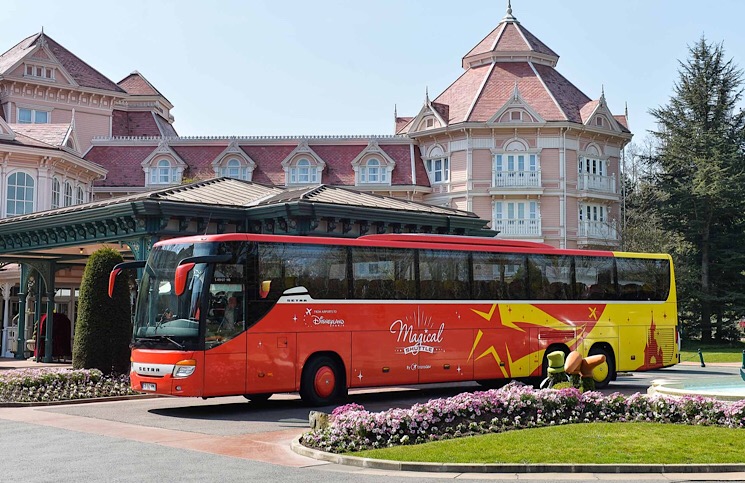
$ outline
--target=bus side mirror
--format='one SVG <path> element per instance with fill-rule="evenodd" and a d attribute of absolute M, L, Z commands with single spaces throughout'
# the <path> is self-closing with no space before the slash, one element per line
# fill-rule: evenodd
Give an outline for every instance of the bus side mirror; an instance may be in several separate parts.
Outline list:
<path fill-rule="evenodd" d="M 175 273 L 175 285 L 174 290 L 176 295 L 180 296 L 184 293 L 186 286 L 186 282 L 188 278 L 188 275 L 194 267 L 196 263 L 184 263 L 177 266 Z"/>
<path fill-rule="evenodd" d="M 266 281 L 262 281 L 260 285 L 259 296 L 263 299 L 267 297 L 269 293 L 271 285 L 271 280 L 264 280 Z"/>
<path fill-rule="evenodd" d="M 116 265 L 111 270 L 109 277 L 108 294 L 111 299 L 113 296 L 113 292 L 116 278 L 124 269 L 143 268 L 146 264 L 146 260 L 138 260 L 140 261 L 123 262 Z"/>
<path fill-rule="evenodd" d="M 110 273 L 109 278 L 108 290 L 108 294 L 109 298 L 113 298 L 113 292 L 116 279 L 116 278 L 120 272 L 121 273 L 122 269 L 118 268 L 115 267 Z"/>

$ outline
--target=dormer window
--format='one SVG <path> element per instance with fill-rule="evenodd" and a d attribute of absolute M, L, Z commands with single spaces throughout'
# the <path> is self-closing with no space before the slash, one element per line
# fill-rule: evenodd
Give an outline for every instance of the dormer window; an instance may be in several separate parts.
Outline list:
<path fill-rule="evenodd" d="M 430 151 L 428 159 L 425 159 L 425 167 L 430 179 L 430 182 L 434 184 L 445 183 L 449 182 L 450 176 L 450 170 L 449 159 L 445 154 L 441 147 L 437 146 Z"/>
<path fill-rule="evenodd" d="M 252 170 L 250 170 L 246 164 L 237 158 L 229 158 L 220 169 L 220 176 L 243 180 L 247 181 L 251 181 L 252 175 Z"/>
<path fill-rule="evenodd" d="M 381 170 L 381 162 L 376 158 L 369 158 L 366 163 L 360 166 L 360 183 L 375 183 L 373 184 L 384 183 L 387 181 L 387 173 Z"/>
<path fill-rule="evenodd" d="M 18 108 L 17 113 L 17 122 L 24 124 L 43 124 L 50 123 L 51 114 L 50 111 L 38 109 L 24 108 Z"/>
<path fill-rule="evenodd" d="M 31 64 L 26 64 L 24 73 L 26 77 L 34 77 L 42 79 L 55 80 L 55 70 L 54 68 Z"/>
<path fill-rule="evenodd" d="M 310 161 L 305 158 L 300 158 L 295 164 L 289 168 L 289 178 L 290 176 L 289 184 L 318 184 L 318 170 L 317 166 L 312 165 Z"/>
<path fill-rule="evenodd" d="M 173 184 L 179 182 L 178 170 L 172 164 L 170 160 L 164 158 L 157 161 L 157 162 L 150 172 L 150 184 Z"/>

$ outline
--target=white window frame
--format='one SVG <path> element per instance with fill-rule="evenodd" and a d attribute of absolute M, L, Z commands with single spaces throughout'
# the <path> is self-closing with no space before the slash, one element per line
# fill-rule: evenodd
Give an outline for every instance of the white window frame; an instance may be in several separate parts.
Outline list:
<path fill-rule="evenodd" d="M 25 63 L 24 66 L 24 77 L 30 77 L 38 79 L 44 79 L 52 81 L 56 80 L 55 79 L 55 73 L 56 69 L 54 67 L 50 67 L 37 64 Z"/>
<path fill-rule="evenodd" d="M 82 187 L 78 186 L 76 190 L 76 204 L 83 204 L 85 201 L 84 191 Z"/>
<path fill-rule="evenodd" d="M 47 124 L 51 123 L 51 109 L 42 109 L 26 107 L 18 107 L 16 111 L 16 119 L 19 124 Z M 29 120 L 21 120 L 21 111 L 28 112 Z M 40 123 L 37 116 L 41 115 L 43 112 L 46 116 L 46 121 Z"/>
<path fill-rule="evenodd" d="M 52 182 L 51 209 L 55 209 L 60 207 L 61 195 L 61 183 L 57 177 L 53 177 Z"/>
<path fill-rule="evenodd" d="M 318 184 L 318 166 L 312 163 L 308 158 L 304 157 L 300 158 L 289 167 L 289 185 L 305 185 Z"/>
<path fill-rule="evenodd" d="M 364 163 L 359 166 L 359 184 L 389 184 L 388 173 L 388 166 L 382 160 L 377 157 L 369 157 Z"/>
<path fill-rule="evenodd" d="M 65 207 L 72 206 L 73 204 L 73 191 L 72 184 L 68 181 L 64 182 L 63 203 Z"/>
<path fill-rule="evenodd" d="M 178 183 L 178 170 L 168 158 L 159 158 L 152 166 L 150 170 L 150 176 L 149 185 L 168 185 Z"/>
<path fill-rule="evenodd" d="M 7 190 L 5 197 L 5 208 L 6 216 L 18 216 L 35 212 L 35 191 L 36 183 L 33 176 L 23 171 L 18 171 L 8 174 L 6 181 Z M 22 177 L 23 184 L 19 184 L 19 177 Z M 18 195 L 19 190 L 22 195 L 19 199 Z M 18 209 L 19 203 L 22 207 L 21 211 Z M 14 207 L 11 210 L 11 201 Z M 13 193 L 13 198 L 11 198 L 11 190 Z"/>
<path fill-rule="evenodd" d="M 450 180 L 450 166 L 449 157 L 445 156 L 434 158 L 425 160 L 425 167 L 430 179 L 431 184 L 439 184 L 448 183 Z"/>
<path fill-rule="evenodd" d="M 252 175 L 252 170 L 249 170 L 246 163 L 237 157 L 231 157 L 225 161 L 219 170 L 220 176 L 243 180 L 247 181 L 251 181 Z"/>

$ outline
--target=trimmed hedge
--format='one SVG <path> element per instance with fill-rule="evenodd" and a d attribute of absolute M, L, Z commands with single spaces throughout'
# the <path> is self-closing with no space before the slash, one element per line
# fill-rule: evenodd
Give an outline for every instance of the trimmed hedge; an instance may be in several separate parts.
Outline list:
<path fill-rule="evenodd" d="M 78 369 L 98 369 L 104 373 L 124 374 L 129 371 L 130 362 L 131 316 L 129 288 L 125 277 L 118 277 L 114 289 L 113 298 L 108 298 L 108 286 L 109 274 L 114 266 L 124 260 L 116 250 L 105 247 L 90 255 L 81 282 L 80 295 L 73 351 L 73 368 Z"/>

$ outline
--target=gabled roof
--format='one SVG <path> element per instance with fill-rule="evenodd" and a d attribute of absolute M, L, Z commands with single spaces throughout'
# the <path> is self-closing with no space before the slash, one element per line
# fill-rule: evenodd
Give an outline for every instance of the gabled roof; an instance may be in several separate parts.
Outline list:
<path fill-rule="evenodd" d="M 33 35 L 23 40 L 0 56 L 0 75 L 4 74 L 9 69 L 15 65 L 34 50 L 38 46 L 46 46 L 67 74 L 80 86 L 122 93 L 126 92 L 109 79 L 66 49 L 46 34 L 42 32 Z"/>
<path fill-rule="evenodd" d="M 171 104 L 163 94 L 139 72 L 135 70 L 116 84 L 122 88 L 129 94 L 133 96 L 157 96 L 161 97 L 169 103 L 167 104 Z"/>
<path fill-rule="evenodd" d="M 251 206 L 260 206 L 295 201 L 305 201 L 324 204 L 345 205 L 356 207 L 363 206 L 367 208 L 446 215 L 451 215 L 473 218 L 479 218 L 474 213 L 396 198 L 381 196 L 336 186 L 320 185 L 321 186 L 286 189 L 281 192 L 251 204 Z"/>

